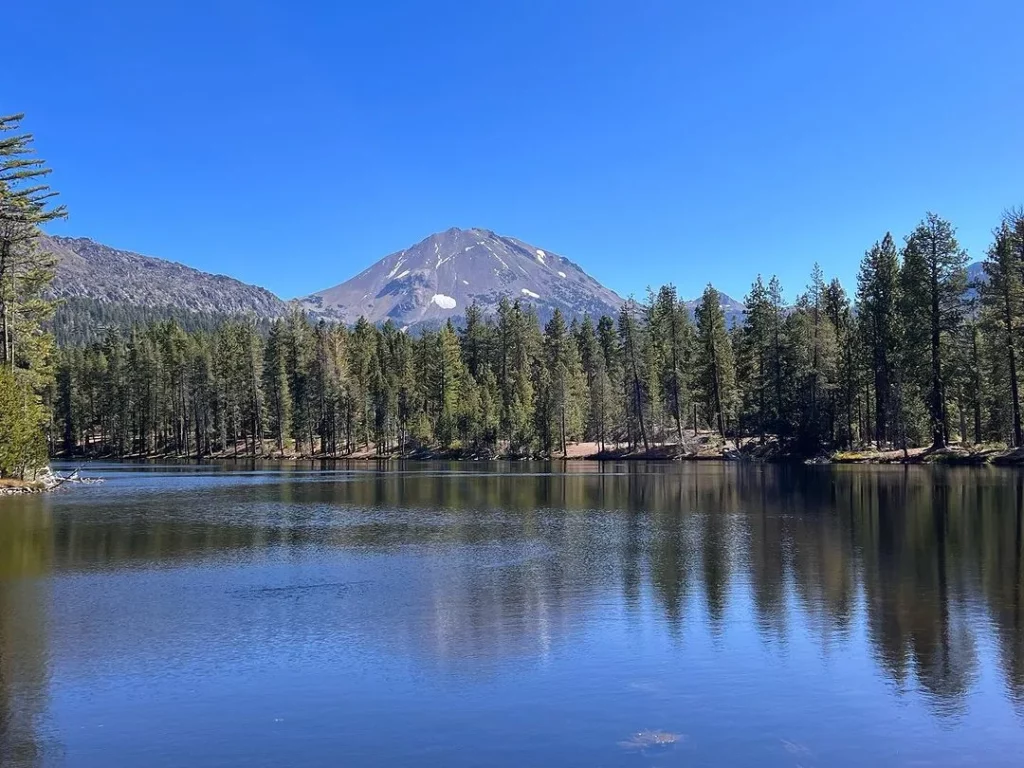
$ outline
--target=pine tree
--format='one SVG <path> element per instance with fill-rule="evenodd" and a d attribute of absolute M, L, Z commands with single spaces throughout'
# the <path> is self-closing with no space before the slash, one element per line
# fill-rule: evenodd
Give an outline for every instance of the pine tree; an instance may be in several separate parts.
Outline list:
<path fill-rule="evenodd" d="M 697 383 L 705 403 L 708 421 L 716 426 L 720 435 L 726 437 L 728 425 L 733 416 L 735 391 L 734 364 L 730 340 L 726 327 L 719 292 L 710 284 L 706 287 L 696 311 L 698 359 Z"/>
<path fill-rule="evenodd" d="M 263 385 L 268 407 L 268 427 L 274 436 L 278 452 L 283 455 L 285 450 L 285 438 L 291 431 L 291 418 L 292 396 L 289 385 L 288 366 L 288 337 L 284 322 L 279 320 L 273 324 L 267 339 L 264 360 Z"/>
<path fill-rule="evenodd" d="M 856 336 L 854 316 L 849 299 L 838 279 L 833 279 L 827 287 L 825 297 L 825 312 L 831 325 L 831 334 L 836 344 L 836 385 L 832 391 L 829 409 L 830 416 L 829 435 L 830 442 L 846 447 L 852 446 L 854 439 L 854 405 L 858 390 L 859 372 L 856 354 Z"/>
<path fill-rule="evenodd" d="M 771 390 L 773 398 L 772 412 L 774 416 L 776 435 L 783 436 L 791 420 L 789 413 L 791 399 L 787 382 L 791 380 L 791 372 L 786 369 L 787 352 L 784 348 L 783 329 L 786 313 L 786 308 L 781 283 L 777 277 L 773 276 L 768 283 L 768 340 L 770 347 Z"/>
<path fill-rule="evenodd" d="M 624 368 L 625 413 L 627 417 L 627 433 L 630 437 L 630 443 L 635 447 L 637 443 L 636 436 L 643 444 L 645 453 L 650 450 L 650 444 L 645 415 L 649 404 L 649 384 L 645 376 L 646 370 L 643 364 L 642 353 L 644 342 L 634 316 L 635 308 L 627 304 L 622 309 L 619 316 L 618 325 Z"/>
<path fill-rule="evenodd" d="M 457 418 L 464 374 L 459 343 L 453 324 L 449 321 L 434 335 L 433 352 L 429 361 L 428 378 L 435 433 L 443 448 L 451 446 L 457 431 Z"/>
<path fill-rule="evenodd" d="M 620 396 L 624 389 L 625 373 L 621 348 L 615 322 L 611 317 L 605 315 L 599 319 L 597 327 L 598 344 L 600 348 L 608 384 L 608 391 L 602 401 L 601 408 L 603 415 L 605 442 L 610 436 L 617 445 L 625 433 L 623 424 L 625 420 L 625 401 Z"/>
<path fill-rule="evenodd" d="M 460 343 L 464 358 L 464 363 L 469 374 L 476 380 L 480 380 L 490 363 L 492 340 L 492 332 L 484 318 L 483 309 L 475 302 L 467 308 L 464 326 L 460 334 Z"/>
<path fill-rule="evenodd" d="M 608 421 L 611 410 L 612 389 L 608 378 L 605 357 L 599 344 L 596 329 L 589 316 L 584 316 L 583 322 L 579 324 L 576 334 L 577 347 L 579 351 L 588 399 L 584 425 L 584 435 L 586 439 L 595 440 L 598 444 L 600 452 L 605 450 L 605 438 L 608 428 Z"/>
<path fill-rule="evenodd" d="M 874 438 L 880 446 L 891 440 L 896 412 L 895 383 L 899 375 L 896 366 L 900 350 L 900 310 L 901 304 L 899 256 L 892 237 L 887 232 L 882 241 L 875 244 L 864 256 L 858 277 L 857 303 L 860 332 L 870 365 L 871 381 L 873 388 L 873 426 Z"/>
<path fill-rule="evenodd" d="M 369 386 L 376 347 L 376 329 L 363 317 L 359 317 L 352 331 L 349 348 L 349 368 L 352 374 L 353 432 L 358 436 L 360 444 L 369 446 L 372 421 L 372 402 Z"/>
<path fill-rule="evenodd" d="M 500 421 L 500 392 L 497 380 L 492 370 L 488 367 L 484 371 L 479 383 L 479 407 L 478 440 L 480 444 L 489 449 L 493 449 L 497 446 L 498 432 Z"/>
<path fill-rule="evenodd" d="M 12 371 L 17 367 L 31 371 L 45 361 L 30 351 L 29 340 L 41 336 L 40 323 L 49 316 L 51 305 L 40 297 L 53 278 L 54 261 L 50 255 L 41 252 L 37 246 L 41 226 L 66 215 L 65 207 L 50 204 L 56 194 L 42 180 L 50 171 L 43 160 L 33 157 L 32 134 L 18 133 L 23 115 L 0 116 L 0 365 Z M 34 381 L 29 384 L 38 390 L 40 382 Z"/>
<path fill-rule="evenodd" d="M 957 243 L 953 226 L 930 212 L 908 238 L 905 246 L 901 279 L 904 303 L 903 321 L 908 341 L 908 353 L 913 361 L 914 370 L 927 391 L 927 404 L 933 448 L 945 447 L 949 438 L 949 424 L 946 399 L 946 364 L 949 353 L 947 347 L 963 319 L 967 256 Z"/>
<path fill-rule="evenodd" d="M 1004 394 L 1008 399 L 1010 410 L 1012 444 L 1018 447 L 1024 444 L 1022 433 L 1018 362 L 1021 329 L 1024 324 L 1024 229 L 1024 214 L 1017 219 L 1022 223 L 1017 227 L 1012 216 L 1006 217 L 994 235 L 994 242 L 988 251 L 984 266 L 986 278 L 980 285 L 981 298 L 986 319 L 993 331 L 999 335 L 1000 359 L 1004 354 L 1007 374 Z"/>
<path fill-rule="evenodd" d="M 506 436 L 510 453 L 514 455 L 530 445 L 532 434 L 531 425 L 534 409 L 534 367 L 533 362 L 536 358 L 537 335 L 536 318 L 527 314 L 519 301 L 512 302 L 506 296 L 499 301 L 496 334 L 498 383 L 501 395 L 501 433 Z"/>
<path fill-rule="evenodd" d="M 0 368 L 11 377 L 3 385 L 6 390 L 3 408 L 24 404 L 25 414 L 7 414 L 0 435 L 0 477 L 5 472 L 23 475 L 28 468 L 34 471 L 45 463 L 46 429 L 50 419 L 42 417 L 42 399 L 52 400 L 51 337 L 41 326 L 52 315 L 52 304 L 43 297 L 53 277 L 55 263 L 51 255 L 41 251 L 37 245 L 41 226 L 65 215 L 65 207 L 51 205 L 55 193 L 42 180 L 50 171 L 42 160 L 33 156 L 32 135 L 19 132 L 23 115 L 0 116 Z"/>
<path fill-rule="evenodd" d="M 566 455 L 569 440 L 578 438 L 582 432 L 586 394 L 586 384 L 578 351 L 574 337 L 569 331 L 560 310 L 556 309 L 551 319 L 545 328 L 543 345 L 544 363 L 541 369 L 545 374 L 545 385 L 538 399 L 547 408 L 543 418 L 542 432 L 545 450 L 551 453 L 553 437 L 557 437 L 557 447 Z"/>
<path fill-rule="evenodd" d="M 690 397 L 690 379 L 689 375 L 693 341 L 693 331 L 686 306 L 679 300 L 675 286 L 669 285 L 661 287 L 652 303 L 650 336 L 654 344 L 656 359 L 656 373 L 661 399 L 674 425 L 677 442 L 680 446 L 684 443 L 683 430 L 684 418 L 687 411 Z"/>
<path fill-rule="evenodd" d="M 828 409 L 832 392 L 836 389 L 837 355 L 833 326 L 828 319 L 826 311 L 827 288 L 821 268 L 815 263 L 807 292 L 798 300 L 796 310 L 786 321 L 797 386 L 795 430 L 802 450 L 808 453 L 827 443 L 829 439 L 831 416 Z"/>
<path fill-rule="evenodd" d="M 746 430 L 758 436 L 761 443 L 765 442 L 766 436 L 778 423 L 771 394 L 775 383 L 773 373 L 774 316 L 768 290 L 759 274 L 744 301 L 746 310 L 736 349 L 740 404 L 741 424 Z"/>
<path fill-rule="evenodd" d="M 209 334 L 201 331 L 192 336 L 188 352 L 188 385 L 193 428 L 195 437 L 194 454 L 198 457 L 211 454 L 213 450 L 215 385 L 213 372 L 212 345 Z"/>

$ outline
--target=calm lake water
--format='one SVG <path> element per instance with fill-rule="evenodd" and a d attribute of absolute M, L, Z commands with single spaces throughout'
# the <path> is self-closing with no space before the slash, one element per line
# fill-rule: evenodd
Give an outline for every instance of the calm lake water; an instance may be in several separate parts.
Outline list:
<path fill-rule="evenodd" d="M 88 471 L 108 482 L 46 497 L 0 498 L 0 765 L 7 766 L 560 766 L 1020 766 L 1024 757 L 1024 474 L 1012 470 L 869 467 L 784 467 L 710 463 L 671 465 L 573 463 L 569 465 L 349 465 L 248 468 L 241 466 L 96 466 Z"/>

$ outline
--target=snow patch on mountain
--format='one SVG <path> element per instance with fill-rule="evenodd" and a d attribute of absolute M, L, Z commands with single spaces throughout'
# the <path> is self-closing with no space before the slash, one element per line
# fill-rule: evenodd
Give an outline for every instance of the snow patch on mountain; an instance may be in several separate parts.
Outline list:
<path fill-rule="evenodd" d="M 401 267 L 403 263 L 404 259 L 400 257 L 391 271 L 388 276 L 389 279 L 393 277 L 398 271 Z"/>
<path fill-rule="evenodd" d="M 431 298 L 431 302 L 442 309 L 449 310 L 454 309 L 457 305 L 457 301 L 452 297 L 442 294 L 436 294 Z"/>

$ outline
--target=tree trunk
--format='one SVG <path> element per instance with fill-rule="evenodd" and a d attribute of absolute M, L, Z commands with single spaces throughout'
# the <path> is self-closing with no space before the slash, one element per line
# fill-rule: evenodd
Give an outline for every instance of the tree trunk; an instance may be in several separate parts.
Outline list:
<path fill-rule="evenodd" d="M 1016 340 L 1013 319 L 1013 311 L 1010 293 L 1007 289 L 1004 293 L 1004 321 L 1006 332 L 1006 343 L 1008 354 L 1011 394 L 1011 405 L 1013 421 L 1013 439 L 1015 447 L 1019 447 L 1023 444 L 1019 392 L 1019 385 L 1015 350 Z M 975 339 L 974 345 L 975 349 L 974 354 L 977 360 L 977 343 Z"/>
<path fill-rule="evenodd" d="M 941 361 L 941 313 L 939 301 L 938 278 L 935 265 L 937 255 L 932 253 L 931 280 L 931 355 L 932 387 L 930 402 L 933 441 L 932 449 L 946 448 L 948 432 L 945 404 L 945 395 Z M 936 246 L 932 244 L 933 252 Z"/>

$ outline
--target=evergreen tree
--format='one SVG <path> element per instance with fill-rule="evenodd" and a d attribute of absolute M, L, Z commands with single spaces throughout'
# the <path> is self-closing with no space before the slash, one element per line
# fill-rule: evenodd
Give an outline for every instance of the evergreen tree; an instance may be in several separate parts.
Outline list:
<path fill-rule="evenodd" d="M 464 375 L 458 338 L 453 324 L 449 321 L 433 336 L 433 353 L 430 357 L 427 378 L 429 385 L 428 403 L 433 415 L 434 432 L 443 447 L 450 447 L 455 437 Z"/>
<path fill-rule="evenodd" d="M 744 301 L 746 309 L 743 325 L 739 334 L 736 350 L 740 405 L 740 425 L 744 430 L 757 436 L 763 444 L 767 434 L 775 428 L 778 418 L 771 395 L 775 384 L 773 373 L 773 357 L 775 333 L 773 309 L 767 287 L 759 274 Z"/>
<path fill-rule="evenodd" d="M 727 331 L 719 293 L 710 283 L 706 288 L 696 311 L 698 356 L 697 385 L 704 401 L 708 423 L 716 426 L 719 434 L 725 437 L 728 425 L 733 417 L 735 391 L 734 364 L 730 339 Z"/>
<path fill-rule="evenodd" d="M 469 375 L 476 380 L 480 380 L 484 373 L 485 368 L 489 367 L 491 355 L 492 331 L 486 322 L 482 308 L 475 302 L 467 308 L 464 327 L 460 334 L 460 342 L 464 357 L 464 362 Z"/>
<path fill-rule="evenodd" d="M 802 451 L 810 452 L 830 441 L 832 415 L 829 410 L 832 393 L 836 390 L 837 354 L 833 325 L 829 322 L 826 310 L 827 288 L 821 268 L 815 263 L 807 292 L 798 300 L 796 310 L 787 320 L 789 344 L 794 365 L 796 389 L 795 429 Z"/>
<path fill-rule="evenodd" d="M 602 400 L 601 407 L 605 427 L 602 431 L 605 440 L 612 438 L 616 444 L 620 442 L 625 433 L 623 426 L 625 410 L 625 404 L 628 400 L 628 395 L 624 400 L 621 396 L 624 390 L 625 374 L 623 363 L 623 357 L 615 322 L 611 317 L 605 315 L 599 319 L 597 327 L 598 344 L 603 358 L 608 387 L 608 391 Z"/>
<path fill-rule="evenodd" d="M 608 376 L 606 359 L 600 345 L 595 327 L 589 316 L 585 316 L 576 333 L 577 347 L 580 353 L 581 363 L 588 395 L 584 428 L 584 438 L 596 441 L 601 452 L 606 451 L 606 438 L 613 409 L 614 390 Z"/>
<path fill-rule="evenodd" d="M 584 420 L 584 404 L 587 400 L 586 386 L 579 354 L 574 337 L 566 326 L 563 315 L 557 308 L 545 329 L 543 347 L 544 363 L 541 369 L 544 373 L 544 387 L 538 401 L 543 403 L 543 424 L 540 430 L 545 450 L 550 453 L 552 449 L 553 438 L 557 438 L 557 446 L 565 455 L 569 439 L 578 439 L 581 434 Z"/>
<path fill-rule="evenodd" d="M 837 278 L 828 284 L 825 295 L 825 311 L 831 326 L 831 335 L 836 345 L 836 385 L 831 391 L 829 441 L 840 446 L 849 447 L 854 444 L 854 407 L 859 389 L 859 369 L 857 355 L 857 341 L 854 315 L 848 296 Z"/>
<path fill-rule="evenodd" d="M 54 259 L 37 247 L 41 226 L 66 215 L 65 207 L 50 204 L 56 194 L 42 180 L 50 172 L 44 161 L 33 156 L 33 135 L 19 132 L 23 115 L 0 116 L 0 365 L 13 372 L 16 367 L 32 372 L 45 362 L 46 343 L 38 349 L 41 322 L 48 317 L 52 305 L 42 299 L 42 293 L 53 279 Z M 29 380 L 28 385 L 38 390 L 41 382 Z"/>
<path fill-rule="evenodd" d="M 997 336 L 1000 353 L 996 360 L 1005 359 L 1006 370 L 1004 395 L 1009 403 L 1011 440 L 1013 446 L 1023 445 L 1018 367 L 1020 336 L 1024 312 L 1024 215 L 1018 217 L 1008 216 L 995 233 L 994 242 L 988 251 L 984 266 L 985 278 L 980 287 L 984 315 L 988 325 Z"/>
<path fill-rule="evenodd" d="M 914 372 L 927 392 L 927 404 L 933 448 L 943 448 L 950 439 L 946 397 L 946 366 L 949 355 L 948 347 L 964 316 L 964 293 L 966 289 L 966 255 L 957 242 L 954 229 L 947 221 L 929 213 L 908 238 L 905 246 L 901 279 L 904 303 L 903 321 L 908 341 L 908 354 Z"/>
<path fill-rule="evenodd" d="M 267 339 L 264 360 L 263 385 L 268 407 L 268 428 L 274 436 L 278 452 L 283 455 L 285 449 L 285 438 L 291 431 L 291 415 L 292 399 L 288 371 L 288 336 L 284 322 L 278 319 L 272 327 Z"/>
<path fill-rule="evenodd" d="M 375 362 L 374 357 L 377 347 L 375 335 L 378 331 L 363 317 L 359 317 L 353 329 L 350 342 L 348 363 L 352 379 L 351 395 L 353 403 L 353 423 L 351 429 L 354 434 L 358 436 L 358 442 L 365 446 L 370 444 L 373 407 L 370 389 L 370 379 Z"/>
<path fill-rule="evenodd" d="M 500 432 L 506 436 L 510 454 L 516 454 L 530 445 L 532 434 L 531 424 L 534 410 L 534 364 L 537 329 L 535 316 L 533 317 L 534 329 L 529 327 L 530 319 L 519 301 L 512 302 L 506 296 L 499 301 L 496 333 L 498 380 L 501 399 Z"/>
<path fill-rule="evenodd" d="M 881 446 L 892 439 L 896 414 L 895 384 L 899 375 L 896 366 L 900 350 L 900 269 L 898 252 L 890 234 L 886 233 L 882 241 L 875 244 L 864 256 L 858 277 L 857 305 L 860 333 L 870 368 L 870 380 L 873 390 L 872 397 L 866 399 L 866 408 L 871 411 L 871 401 L 874 405 L 872 416 L 874 439 Z"/>
<path fill-rule="evenodd" d="M 41 326 L 52 314 L 52 305 L 43 295 L 54 275 L 54 259 L 37 246 L 41 226 L 65 215 L 65 207 L 51 205 L 55 193 L 42 181 L 50 171 L 42 160 L 33 156 L 32 136 L 19 130 L 23 115 L 0 116 L 0 368 L 6 372 L 4 402 L 0 407 L 15 407 L 22 403 L 26 413 L 6 414 L 0 430 L 0 477 L 6 472 L 21 475 L 45 464 L 45 450 L 47 418 L 41 417 L 43 399 L 52 400 L 51 338 Z"/>
<path fill-rule="evenodd" d="M 623 380 L 625 397 L 625 412 L 627 420 L 627 433 L 631 446 L 635 447 L 641 441 L 645 451 L 651 450 L 645 415 L 649 405 L 649 383 L 645 375 L 647 371 L 643 364 L 642 353 L 644 342 L 634 314 L 636 308 L 627 303 L 622 309 L 619 316 L 618 327 L 624 370 Z"/>
<path fill-rule="evenodd" d="M 661 399 L 674 424 L 677 443 L 683 445 L 683 424 L 690 398 L 690 379 L 689 375 L 693 341 L 693 331 L 686 306 L 679 300 L 674 286 L 668 285 L 661 288 L 652 303 L 650 336 L 654 343 L 656 373 Z"/>

